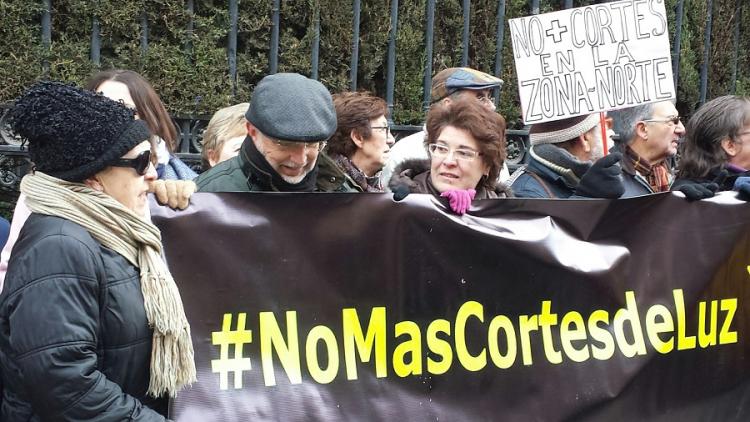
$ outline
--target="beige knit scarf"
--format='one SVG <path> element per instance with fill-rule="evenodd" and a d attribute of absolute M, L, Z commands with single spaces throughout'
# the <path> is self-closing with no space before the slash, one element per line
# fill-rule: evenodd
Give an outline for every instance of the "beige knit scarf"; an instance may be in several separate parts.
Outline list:
<path fill-rule="evenodd" d="M 37 171 L 24 177 L 21 183 L 21 192 L 27 195 L 26 204 L 32 212 L 64 218 L 82 226 L 102 245 L 117 252 L 140 270 L 141 287 L 147 319 L 153 330 L 153 340 L 148 394 L 154 397 L 160 397 L 167 394 L 174 396 L 177 391 L 196 380 L 196 372 L 189 324 L 185 315 L 179 291 L 161 255 L 161 236 L 158 228 L 125 207 L 107 194 L 96 191 L 80 183 L 67 182 Z"/>

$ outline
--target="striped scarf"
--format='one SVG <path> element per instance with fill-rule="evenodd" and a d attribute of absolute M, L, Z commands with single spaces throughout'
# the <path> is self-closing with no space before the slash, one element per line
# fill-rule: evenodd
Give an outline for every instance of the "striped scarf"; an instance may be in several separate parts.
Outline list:
<path fill-rule="evenodd" d="M 643 158 L 634 151 L 628 146 L 625 147 L 625 157 L 632 166 L 634 170 L 643 176 L 647 181 L 655 193 L 669 191 L 670 185 L 670 173 L 664 160 L 652 165 L 649 161 Z"/>
<path fill-rule="evenodd" d="M 31 211 L 35 213 L 60 217 L 80 225 L 88 231 L 90 235 L 104 246 L 115 251 L 140 270 L 140 280 L 147 320 L 153 331 L 153 339 L 148 394 L 155 398 L 168 394 L 173 397 L 178 390 L 196 380 L 196 373 L 190 329 L 178 289 L 161 255 L 161 235 L 158 228 L 133 212 L 105 193 L 98 192 L 80 183 L 74 183 L 55 178 L 38 171 L 24 177 L 21 183 L 21 191 L 27 196 L 26 203 Z"/>
<path fill-rule="evenodd" d="M 378 175 L 371 177 L 366 176 L 361 170 L 360 171 L 349 158 L 345 156 L 337 154 L 329 154 L 330 158 L 365 192 L 376 192 L 381 193 L 384 191 L 378 173 Z"/>

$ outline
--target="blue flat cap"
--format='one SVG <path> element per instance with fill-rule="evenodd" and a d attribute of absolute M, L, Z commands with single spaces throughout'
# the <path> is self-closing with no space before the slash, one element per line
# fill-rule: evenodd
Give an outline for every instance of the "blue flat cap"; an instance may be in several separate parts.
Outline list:
<path fill-rule="evenodd" d="M 441 71 L 434 76 L 432 80 L 431 95 L 431 102 L 437 102 L 459 90 L 476 90 L 489 89 L 497 87 L 502 87 L 503 80 L 475 69 L 463 67 L 464 68 L 448 68 Z"/>
<path fill-rule="evenodd" d="M 314 142 L 326 140 L 332 136 L 337 126 L 337 120 L 335 110 L 330 92 L 320 82 L 295 73 L 279 73 L 264 77 L 257 85 L 252 95 L 249 108 L 245 115 L 248 121 L 256 127 L 265 135 L 280 140 L 302 142 Z"/>

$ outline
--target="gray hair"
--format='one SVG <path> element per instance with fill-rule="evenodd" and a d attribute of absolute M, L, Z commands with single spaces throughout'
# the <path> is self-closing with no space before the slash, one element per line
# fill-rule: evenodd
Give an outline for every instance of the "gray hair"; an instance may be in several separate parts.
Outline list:
<path fill-rule="evenodd" d="M 223 108 L 216 111 L 209 121 L 202 138 L 202 164 L 204 171 L 211 167 L 208 158 L 208 154 L 211 150 L 216 151 L 220 150 L 225 142 L 230 139 L 236 137 L 246 135 L 246 122 L 245 115 L 250 103 L 242 103 Z"/>
<path fill-rule="evenodd" d="M 635 127 L 637 122 L 651 118 L 655 103 L 648 103 L 632 107 L 608 112 L 608 117 L 612 117 L 613 121 L 613 129 L 619 136 L 619 143 L 622 145 L 630 144 L 635 138 Z"/>
<path fill-rule="evenodd" d="M 704 178 L 709 174 L 710 170 L 725 163 L 729 158 L 722 146 L 722 141 L 728 138 L 733 141 L 744 125 L 750 123 L 750 97 L 727 95 L 709 101 L 696 111 L 687 124 L 685 141 L 682 145 L 681 156 L 679 163 L 679 177 L 684 178 Z"/>

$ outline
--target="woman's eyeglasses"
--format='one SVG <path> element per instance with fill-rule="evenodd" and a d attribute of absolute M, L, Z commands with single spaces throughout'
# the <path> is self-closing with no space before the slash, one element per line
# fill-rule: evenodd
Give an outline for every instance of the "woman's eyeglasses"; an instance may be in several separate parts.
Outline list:
<path fill-rule="evenodd" d="M 382 130 L 384 130 L 387 136 L 391 134 L 391 130 L 390 126 L 386 125 L 384 126 L 370 126 L 371 129 Z"/>
<path fill-rule="evenodd" d="M 450 155 L 451 151 L 453 153 L 453 157 L 457 160 L 468 162 L 473 161 L 477 156 L 481 155 L 481 153 L 472 149 L 462 148 L 451 150 L 448 146 L 439 144 L 430 144 L 428 147 L 429 153 L 434 157 L 441 158 L 445 158 Z"/>
<path fill-rule="evenodd" d="M 147 150 L 140 153 L 137 157 L 130 159 L 121 158 L 110 165 L 120 167 L 127 167 L 134 168 L 138 175 L 142 176 L 146 174 L 150 165 L 152 164 L 151 159 L 151 150 Z"/>

